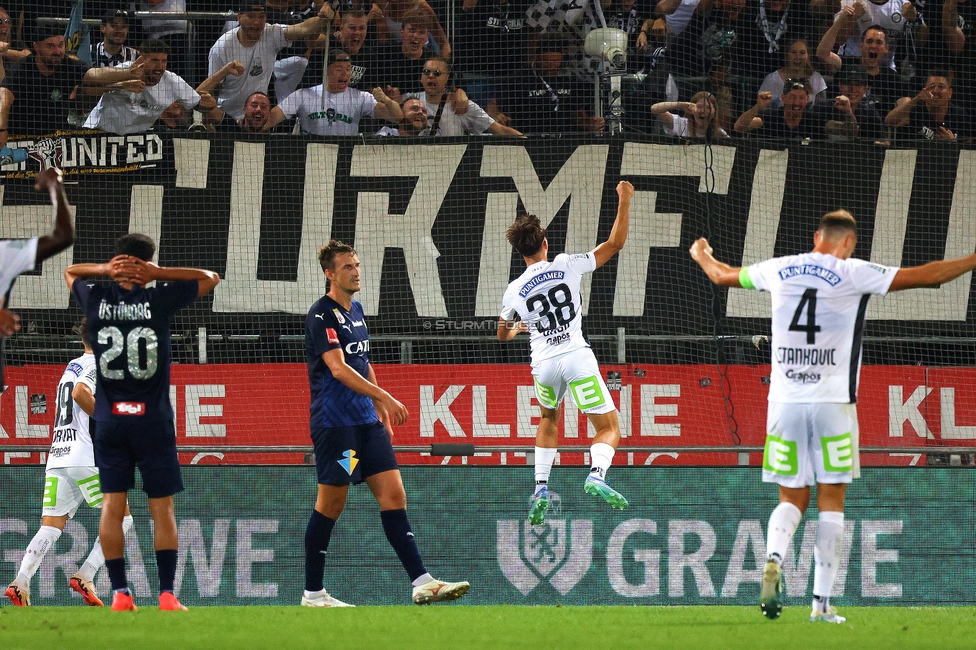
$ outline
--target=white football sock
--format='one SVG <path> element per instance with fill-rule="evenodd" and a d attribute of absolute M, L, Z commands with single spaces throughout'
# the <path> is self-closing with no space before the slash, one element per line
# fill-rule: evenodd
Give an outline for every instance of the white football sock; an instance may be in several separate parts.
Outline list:
<path fill-rule="evenodd" d="M 591 467 L 590 476 L 604 480 L 606 479 L 606 474 L 612 463 L 613 458 L 615 454 L 615 449 L 611 445 L 604 443 L 595 443 L 590 447 Z"/>
<path fill-rule="evenodd" d="M 535 448 L 534 463 L 535 479 L 537 483 L 541 481 L 548 481 L 553 463 L 558 450 L 555 448 L 547 448 L 536 446 Z"/>
<path fill-rule="evenodd" d="M 607 480 L 607 471 L 613 463 L 613 456 L 617 450 L 604 442 L 594 442 L 590 447 L 590 475 L 603 481 Z"/>
<path fill-rule="evenodd" d="M 430 573 L 426 573 L 412 581 L 412 586 L 416 587 L 421 586 L 430 582 L 434 580 Z"/>
<path fill-rule="evenodd" d="M 829 598 L 839 565 L 844 537 L 844 513 L 833 511 L 820 512 L 818 532 L 814 552 L 815 565 L 813 594 L 824 598 Z"/>
<path fill-rule="evenodd" d="M 770 516 L 767 533 L 767 558 L 774 555 L 778 556 L 781 564 L 785 557 L 792 538 L 802 518 L 802 512 L 793 504 L 785 501 L 778 504 Z"/>
<path fill-rule="evenodd" d="M 19 584 L 25 588 L 29 587 L 30 580 L 38 568 L 44 556 L 54 545 L 63 532 L 59 529 L 51 526 L 41 526 L 27 547 L 17 578 Z"/>
<path fill-rule="evenodd" d="M 93 581 L 95 575 L 105 562 L 104 555 L 100 543 L 100 537 L 96 537 L 92 550 L 80 569 L 78 573 L 82 578 L 89 581 Z M 130 515 L 126 515 L 123 520 L 122 527 L 124 537 L 133 525 L 133 517 Z"/>

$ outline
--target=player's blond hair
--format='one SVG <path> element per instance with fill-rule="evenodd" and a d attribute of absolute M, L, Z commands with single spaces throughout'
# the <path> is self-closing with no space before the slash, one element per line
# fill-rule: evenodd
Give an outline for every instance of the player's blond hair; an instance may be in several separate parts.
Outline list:
<path fill-rule="evenodd" d="M 840 209 L 827 213 L 822 217 L 818 229 L 826 240 L 834 241 L 843 238 L 849 233 L 853 233 L 857 237 L 857 224 L 855 218 L 849 211 L 843 209 Z"/>

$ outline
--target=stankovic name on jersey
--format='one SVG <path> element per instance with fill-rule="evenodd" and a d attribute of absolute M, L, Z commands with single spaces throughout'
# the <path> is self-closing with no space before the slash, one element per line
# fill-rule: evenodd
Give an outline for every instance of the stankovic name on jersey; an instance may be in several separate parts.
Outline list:
<path fill-rule="evenodd" d="M 130 304 L 123 303 L 119 304 L 112 304 L 102 300 L 99 306 L 99 319 L 104 320 L 129 321 L 151 320 L 152 317 L 149 302 Z"/>
<path fill-rule="evenodd" d="M 793 348 L 781 347 L 777 349 L 777 362 L 785 365 L 830 366 L 835 366 L 835 354 L 836 350 L 833 348 L 824 349 L 812 348 Z"/>

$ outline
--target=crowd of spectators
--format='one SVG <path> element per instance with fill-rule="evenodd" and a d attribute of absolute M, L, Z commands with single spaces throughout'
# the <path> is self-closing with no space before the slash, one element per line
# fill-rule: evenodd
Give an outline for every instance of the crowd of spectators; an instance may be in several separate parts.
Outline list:
<path fill-rule="evenodd" d="M 500 137 L 606 131 L 606 80 L 619 75 L 624 93 L 623 129 L 692 138 L 769 137 L 793 139 L 944 140 L 967 142 L 972 139 L 976 84 L 976 0 L 520 0 L 332 0 L 247 0 L 233 5 L 233 0 L 86 0 L 86 18 L 100 18 L 100 28 L 92 29 L 91 52 L 66 52 L 65 26 L 38 18 L 69 18 L 71 0 L 8 0 L 0 9 L 0 147 L 13 137 L 40 136 L 71 128 L 90 128 L 121 135 L 168 128 L 331 135 L 444 136 L 485 134 Z M 611 69 L 583 52 L 586 33 L 606 25 L 628 33 L 626 67 Z M 220 20 L 183 15 L 188 11 L 226 12 Z M 132 11 L 171 12 L 173 17 L 136 17 Z"/>

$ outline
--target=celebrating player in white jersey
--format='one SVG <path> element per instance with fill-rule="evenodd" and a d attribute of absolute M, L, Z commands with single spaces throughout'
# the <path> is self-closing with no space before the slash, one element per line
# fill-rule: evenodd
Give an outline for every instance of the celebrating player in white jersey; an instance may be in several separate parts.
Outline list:
<path fill-rule="evenodd" d="M 815 235 L 813 252 L 767 260 L 741 269 L 715 260 L 710 244 L 703 238 L 695 242 L 689 251 L 713 282 L 721 286 L 766 290 L 772 297 L 772 368 L 767 419 L 767 435 L 763 461 L 763 481 L 779 484 L 779 503 L 770 517 L 767 538 L 768 559 L 763 571 L 760 606 L 765 616 L 775 620 L 782 611 L 781 564 L 810 498 L 810 487 L 816 482 L 819 523 L 815 549 L 814 597 L 810 621 L 845 622 L 828 603 L 841 557 L 844 535 L 844 498 L 846 485 L 859 476 L 858 428 L 855 404 L 867 303 L 871 295 L 919 287 L 936 287 L 976 268 L 976 254 L 950 261 L 936 261 L 914 268 L 887 267 L 851 258 L 857 243 L 856 219 L 844 209 L 825 214 Z"/>
<path fill-rule="evenodd" d="M 83 501 L 91 507 L 101 508 L 102 495 L 98 470 L 95 464 L 90 427 L 95 401 L 94 395 L 97 375 L 96 361 L 89 343 L 87 323 L 83 318 L 80 328 L 85 354 L 69 362 L 57 386 L 55 421 L 46 469 L 42 514 L 42 525 L 26 549 L 17 578 L 10 584 L 5 593 L 15 606 L 30 606 L 29 583 L 46 553 L 51 550 L 62 533 L 68 519 L 72 518 Z M 96 573 L 105 563 L 100 541 L 97 537 L 91 552 L 79 571 L 70 578 L 69 586 L 82 595 L 86 605 L 102 606 L 92 582 Z M 123 525 L 125 533 L 132 526 L 132 518 L 127 509 Z"/>
<path fill-rule="evenodd" d="M 535 215 L 520 215 L 506 232 L 507 239 L 523 257 L 528 268 L 505 292 L 497 334 L 499 341 L 510 341 L 522 330 L 530 333 L 532 371 L 537 398 L 541 407 L 541 416 L 536 436 L 535 461 L 536 486 L 528 518 L 532 525 L 540 525 L 550 504 L 548 479 L 558 446 L 558 421 L 561 403 L 568 387 L 577 407 L 587 415 L 596 432 L 590 451 L 591 469 L 583 487 L 587 494 L 598 495 L 614 508 L 623 509 L 628 506 L 627 500 L 607 484 L 606 479 L 620 436 L 617 412 L 593 353 L 582 335 L 582 314 L 580 291 L 582 276 L 599 268 L 623 248 L 629 228 L 629 208 L 634 189 L 630 182 L 622 181 L 617 185 L 618 210 L 609 238 L 590 252 L 571 255 L 559 254 L 549 263 L 546 230 Z"/>

